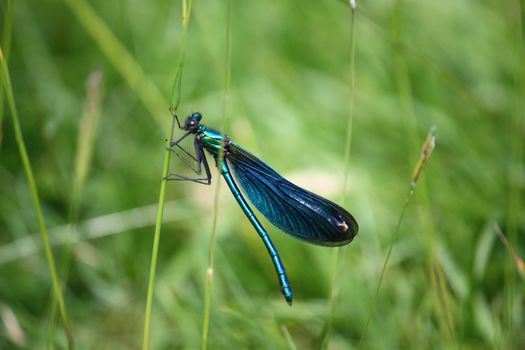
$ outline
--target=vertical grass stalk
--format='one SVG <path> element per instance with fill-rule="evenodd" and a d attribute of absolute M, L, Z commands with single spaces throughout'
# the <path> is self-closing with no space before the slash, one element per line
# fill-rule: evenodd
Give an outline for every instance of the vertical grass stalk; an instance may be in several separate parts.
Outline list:
<path fill-rule="evenodd" d="M 136 61 L 130 53 L 86 0 L 63 0 L 86 31 L 91 37 L 126 82 L 132 91 L 136 94 L 150 114 L 162 128 L 165 121 L 160 112 L 167 103 L 165 98 L 154 83 L 147 77 L 142 68 Z"/>
<path fill-rule="evenodd" d="M 511 165 L 508 180 L 508 204 L 507 208 L 508 212 L 506 220 L 506 229 L 510 246 L 516 246 L 518 242 L 518 237 L 521 208 L 521 183 L 523 176 L 523 154 L 525 127 L 525 105 L 523 101 L 523 95 L 525 92 L 525 78 L 523 74 L 522 64 L 525 57 L 525 38 L 524 34 L 525 28 L 525 1 L 520 0 L 513 6 L 517 7 L 515 13 L 518 30 L 516 34 L 516 66 L 518 69 L 514 76 L 514 84 L 516 91 L 514 106 L 511 159 Z M 514 321 L 518 319 L 515 311 L 516 295 L 515 277 L 513 261 L 508 259 L 505 266 L 505 304 L 503 325 L 504 325 L 504 343 L 499 346 L 506 348 L 513 348 L 514 342 L 513 335 Z"/>
<path fill-rule="evenodd" d="M 47 261 L 51 276 L 54 296 L 58 305 L 63 325 L 68 341 L 69 349 L 75 349 L 73 337 L 70 328 L 65 304 L 57 272 L 54 256 L 49 242 L 49 238 L 41 206 L 30 162 L 23 137 L 14 99 L 7 63 L 4 58 L 2 50 L 0 48 L 0 69 L 2 84 L 4 88 L 6 100 L 11 114 L 14 128 L 15 136 L 23 166 L 31 193 L 32 198 L 35 208 Z"/>
<path fill-rule="evenodd" d="M 214 272 L 214 261 L 218 215 L 220 188 L 220 181 L 218 181 L 216 191 L 214 197 L 214 206 L 212 226 L 208 256 L 208 262 L 206 274 L 206 279 L 205 294 L 203 316 L 203 322 L 201 342 L 201 348 L 204 350 L 208 348 L 209 340 L 209 331 L 211 308 L 211 302 L 213 282 Z M 221 119 L 221 130 L 224 130 L 225 126 L 228 101 L 229 97 L 231 68 L 232 34 L 233 0 L 228 0 L 226 32 L 226 57 L 224 77 L 224 93 L 222 98 Z M 220 164 L 223 158 L 223 148 L 221 147 L 218 157 L 217 163 Z M 217 178 L 220 179 L 221 175 L 218 167 L 217 170 Z"/>
<path fill-rule="evenodd" d="M 91 72 L 86 83 L 86 98 L 83 112 L 79 127 L 76 152 L 73 185 L 70 202 L 69 214 L 68 215 L 70 223 L 76 223 L 78 220 L 83 188 L 89 172 L 94 147 L 96 132 L 101 112 L 103 74 L 101 70 L 97 69 Z"/>
<path fill-rule="evenodd" d="M 157 262 L 158 258 L 158 251 L 160 239 L 160 233 L 162 224 L 165 199 L 165 193 L 167 181 L 166 178 L 169 171 L 169 164 L 170 158 L 169 141 L 168 139 L 166 146 L 164 162 L 162 174 L 162 178 L 159 195 L 158 209 L 153 241 L 152 254 L 150 265 L 149 277 L 147 295 L 145 316 L 144 323 L 143 340 L 142 349 L 145 350 L 149 349 L 149 340 L 151 325 L 151 317 L 152 303 L 154 288 Z"/>
<path fill-rule="evenodd" d="M 171 130 L 166 140 L 166 147 L 162 175 L 162 179 L 160 187 L 157 217 L 155 227 L 151 261 L 150 266 L 145 315 L 144 324 L 143 339 L 142 350 L 149 350 L 149 342 L 151 326 L 152 303 L 154 290 L 157 263 L 158 259 L 158 252 L 160 240 L 160 234 L 163 218 L 167 180 L 166 181 L 169 171 L 169 166 L 171 153 L 170 148 L 171 144 Z M 180 46 L 179 63 L 178 61 L 177 70 L 182 70 L 184 65 L 185 38 L 190 17 L 192 0 L 182 0 L 182 28 Z M 173 115 L 176 115 L 181 95 L 180 91 L 174 91 L 174 96 L 175 94 L 180 97 L 175 100 L 175 104 L 170 105 L 170 110 Z M 177 71 L 176 75 L 176 79 L 182 79 L 182 72 Z M 181 84 L 180 81 L 175 83 L 180 90 Z"/>
<path fill-rule="evenodd" d="M 193 0 L 182 0 L 182 29 L 180 37 L 180 47 L 176 72 L 172 89 L 171 96 L 170 109 L 172 113 L 177 111 L 179 105 L 181 100 L 181 91 L 182 77 L 184 65 L 185 51 L 187 36 L 187 29 L 189 22 L 191 14 L 192 4 Z"/>
<path fill-rule="evenodd" d="M 61 280 L 64 286 L 67 286 L 72 250 L 72 243 L 77 234 L 77 227 L 82 194 L 86 178 L 89 172 L 98 122 L 100 116 L 102 95 L 102 86 L 103 75 L 101 70 L 95 69 L 90 74 L 86 83 L 86 99 L 79 127 L 76 152 L 72 191 L 69 200 L 69 209 L 68 218 L 69 228 L 68 237 L 64 249 L 63 257 L 59 265 Z M 53 309 L 51 320 L 55 320 L 57 306 L 55 301 Z M 50 334 L 54 331 L 52 327 Z M 51 342 L 53 337 L 49 337 Z"/>
<path fill-rule="evenodd" d="M 507 239 L 498 224 L 494 224 L 494 229 L 499 238 L 503 244 L 504 244 L 513 260 L 516 268 L 522 279 L 525 281 L 525 263 L 521 257 L 517 254 L 513 247 Z"/>
<path fill-rule="evenodd" d="M 422 207 L 426 209 L 420 212 L 420 221 L 429 235 L 427 257 L 427 261 L 431 285 L 432 296 L 439 328 L 443 335 L 442 339 L 447 340 L 452 340 L 456 337 L 453 322 L 454 320 L 449 308 L 449 302 L 450 296 L 440 259 L 433 244 L 435 239 L 435 227 L 432 215 L 428 209 L 430 204 L 428 197 L 428 192 L 424 182 L 420 188 L 422 203 Z M 402 113 L 407 134 L 409 140 L 410 150 L 415 150 L 418 148 L 417 125 L 416 115 L 409 71 L 405 51 L 400 49 L 406 45 L 399 46 L 399 43 L 403 43 L 404 30 L 403 26 L 404 22 L 403 4 L 401 0 L 396 0 L 393 6 L 393 32 L 396 39 L 394 44 L 395 54 L 395 70 L 401 106 Z M 408 158 L 412 161 L 416 160 L 417 154 L 411 152 Z"/>
<path fill-rule="evenodd" d="M 283 325 L 284 326 L 281 326 L 282 331 L 286 339 L 288 346 L 290 350 L 297 350 L 297 347 L 293 340 L 293 339 L 287 327 Z"/>
<path fill-rule="evenodd" d="M 403 220 L 409 203 L 415 192 L 416 186 L 421 174 L 424 169 L 435 146 L 435 137 L 434 133 L 435 129 L 432 127 L 423 145 L 420 158 L 414 170 L 411 180 L 409 192 L 404 202 L 396 225 L 391 237 L 391 241 L 385 259 L 380 275 L 378 285 L 377 285 L 369 314 L 361 335 L 358 348 L 362 348 L 363 343 L 366 336 L 369 325 L 374 313 L 377 302 L 379 297 L 379 293 L 394 246 L 397 240 L 401 224 Z"/>
<path fill-rule="evenodd" d="M 7 0 L 5 4 L 5 10 L 3 30 L 3 35 L 1 39 L 0 47 L 2 47 L 4 51 L 4 58 L 7 62 L 9 59 L 11 45 L 12 35 L 13 11 L 13 0 Z M 0 151 L 2 146 L 3 136 L 3 128 L 4 106 L 4 94 L 1 92 L 2 88 L 2 84 L 0 84 Z"/>
<path fill-rule="evenodd" d="M 348 179 L 350 159 L 352 129 L 355 100 L 355 82 L 356 78 L 355 63 L 356 39 L 356 30 L 355 26 L 356 16 L 356 4 L 355 0 L 350 0 L 351 17 L 350 20 L 351 31 L 350 54 L 350 84 L 349 107 L 349 112 L 347 122 L 344 159 L 343 192 L 342 204 L 344 208 L 348 190 Z M 324 328 L 321 336 L 320 349 L 325 349 L 327 348 L 332 326 L 332 322 L 335 305 L 339 293 L 340 287 L 339 281 L 342 270 L 340 267 L 341 261 L 344 257 L 346 251 L 346 247 L 336 247 L 333 256 L 332 271 L 331 292 L 328 306 L 328 310 Z"/>

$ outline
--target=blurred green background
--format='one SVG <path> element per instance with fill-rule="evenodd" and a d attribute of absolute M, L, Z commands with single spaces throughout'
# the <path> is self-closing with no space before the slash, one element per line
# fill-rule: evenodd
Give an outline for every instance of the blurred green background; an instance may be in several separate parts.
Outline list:
<path fill-rule="evenodd" d="M 476 348 L 525 348 L 525 285 L 510 255 L 494 231 L 498 223 L 519 255 L 525 256 L 524 176 L 525 72 L 523 1 L 359 1 L 356 19 L 356 82 L 347 196 L 343 192 L 344 157 L 351 91 L 351 12 L 345 1 L 233 1 L 231 15 L 231 83 L 225 102 L 225 119 L 221 122 L 227 60 L 228 1 L 195 0 L 189 28 L 179 116 L 200 110 L 208 127 L 220 128 L 292 181 L 342 204 L 355 216 L 360 225 L 359 235 L 342 253 L 342 267 L 338 271 L 339 296 L 336 301 L 328 349 L 356 349 L 371 309 L 376 309 L 361 347 L 368 349 Z M 63 287 L 73 334 L 79 349 L 137 349 L 141 344 L 149 265 L 166 135 L 172 122 L 168 109 L 180 46 L 180 1 L 137 1 L 68 0 L 14 1 L 12 21 L 8 21 L 7 0 L 1 0 L 2 49 L 6 52 L 6 37 L 12 36 L 9 65 L 15 99 L 59 269 L 68 281 Z M 219 211 L 210 332 L 210 349 L 314 349 L 320 345 L 327 314 L 334 266 L 334 249 L 311 246 L 287 236 L 261 218 L 279 250 L 296 296 L 291 309 L 281 297 L 271 261 L 264 247 L 223 182 L 217 208 L 213 204 L 218 177 L 214 171 L 213 187 L 171 182 L 168 187 L 165 223 L 162 229 L 153 311 L 151 347 L 155 349 L 194 349 L 200 346 L 207 259 L 214 209 Z M 42 248 L 35 211 L 14 138 L 11 117 L 2 98 L 0 174 L 0 349 L 66 347 L 60 321 L 53 322 L 53 300 L 49 271 Z M 430 126 L 436 126 L 436 146 L 406 212 L 377 301 L 373 301 L 380 273 L 423 143 Z M 180 162 L 172 161 L 172 168 L 182 170 Z M 67 224 L 78 223 L 76 234 Z"/>

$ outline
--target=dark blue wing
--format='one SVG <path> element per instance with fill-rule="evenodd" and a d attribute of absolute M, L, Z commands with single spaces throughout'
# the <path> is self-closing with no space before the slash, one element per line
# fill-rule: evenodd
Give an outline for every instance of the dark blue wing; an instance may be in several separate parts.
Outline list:
<path fill-rule="evenodd" d="M 225 157 L 243 191 L 253 204 L 272 224 L 295 237 L 316 245 L 331 246 L 340 246 L 350 243 L 358 231 L 358 225 L 353 216 L 344 209 L 336 204 L 311 192 L 301 188 L 286 180 L 266 164 L 249 152 L 231 141 L 226 147 Z"/>

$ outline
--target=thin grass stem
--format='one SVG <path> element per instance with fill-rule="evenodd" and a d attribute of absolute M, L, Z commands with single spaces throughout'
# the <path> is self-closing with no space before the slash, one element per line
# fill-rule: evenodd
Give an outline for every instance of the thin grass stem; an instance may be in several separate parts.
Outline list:
<path fill-rule="evenodd" d="M 75 345 L 69 322 L 65 304 L 57 272 L 54 256 L 50 244 L 46 226 L 33 173 L 24 140 L 14 99 L 7 63 L 4 58 L 2 50 L 0 48 L 0 67 L 2 84 L 4 88 L 6 100 L 11 114 L 14 128 L 16 142 L 18 146 L 20 155 L 26 175 L 32 198 L 34 204 L 39 225 L 47 261 L 51 276 L 54 296 L 58 305 L 63 325 L 68 341 L 68 345 L 70 349 L 74 349 Z"/>
<path fill-rule="evenodd" d="M 69 211 L 68 215 L 69 231 L 68 239 L 65 245 L 63 256 L 60 263 L 61 277 L 61 281 L 66 289 L 69 272 L 72 249 L 72 243 L 77 235 L 78 225 L 79 211 L 84 184 L 88 175 L 94 146 L 94 142 L 100 113 L 102 97 L 101 88 L 103 76 L 101 70 L 95 69 L 89 76 L 86 83 L 86 98 L 84 108 L 80 122 L 77 143 L 72 191 L 69 200 Z M 56 302 L 54 301 L 51 319 L 55 320 L 57 308 Z M 49 333 L 53 333 L 53 326 Z M 55 323 L 51 321 L 51 326 Z M 52 336 L 48 338 L 52 341 Z"/>
<path fill-rule="evenodd" d="M 4 17 L 3 34 L 0 45 L 4 51 L 4 58 L 8 63 L 10 54 L 12 38 L 13 11 L 13 0 L 7 0 L 5 4 L 6 9 Z M 0 152 L 2 147 L 3 135 L 3 128 L 4 106 L 4 95 L 1 90 L 2 90 L 2 84 L 0 84 Z"/>
<path fill-rule="evenodd" d="M 147 295 L 145 316 L 144 323 L 143 340 L 142 349 L 145 350 L 149 349 L 149 342 L 151 326 L 152 302 L 154 289 L 159 246 L 160 240 L 160 234 L 163 218 L 165 199 L 165 195 L 167 180 L 166 180 L 169 170 L 170 155 L 169 144 L 169 139 L 166 143 L 166 147 L 162 177 L 159 195 L 158 210 L 154 234 L 154 238 L 152 250 L 152 255 L 150 265 L 149 277 Z"/>
<path fill-rule="evenodd" d="M 79 127 L 73 181 L 73 185 L 70 202 L 71 203 L 68 216 L 70 224 L 78 221 L 79 211 L 85 182 L 89 173 L 95 142 L 96 133 L 101 113 L 102 93 L 103 73 L 99 68 L 91 72 L 86 83 L 86 97 L 85 104 Z"/>
<path fill-rule="evenodd" d="M 376 305 L 379 298 L 379 293 L 394 246 L 397 240 L 397 237 L 409 203 L 415 192 L 417 183 L 422 173 L 435 146 L 435 137 L 434 133 L 435 129 L 432 127 L 423 145 L 420 158 L 416 166 L 411 179 L 410 188 L 407 196 L 404 202 L 396 225 L 391 237 L 391 240 L 381 271 L 378 284 L 375 291 L 370 311 L 362 332 L 359 343 L 358 348 L 362 348 L 370 322 L 374 314 Z"/>
<path fill-rule="evenodd" d="M 13 18 L 13 11 L 14 7 L 13 4 L 13 0 L 6 0 L 5 5 L 6 10 L 5 12 L 3 30 L 2 42 L 1 42 L 5 61 L 8 61 L 11 51 L 12 38 Z"/>
<path fill-rule="evenodd" d="M 433 58 L 423 53 L 417 48 L 409 46 L 398 34 L 384 28 L 372 18 L 370 14 L 361 8 L 358 8 L 362 18 L 366 20 L 377 32 L 399 50 L 405 53 L 408 58 L 413 62 L 419 65 L 437 78 L 447 83 L 452 88 L 456 89 L 465 101 L 481 112 L 492 116 L 497 117 L 484 100 L 483 100 L 472 91 L 470 86 L 467 85 L 462 81 L 448 68 L 444 66 Z"/>
<path fill-rule="evenodd" d="M 350 159 L 352 135 L 352 130 L 355 102 L 355 87 L 356 75 L 355 62 L 356 40 L 356 30 L 355 26 L 356 18 L 356 2 L 352 0 L 350 3 L 351 14 L 350 21 L 351 31 L 350 54 L 350 82 L 349 109 L 347 123 L 344 159 L 343 192 L 342 203 L 344 207 L 348 190 L 348 179 L 350 164 Z M 342 272 L 340 265 L 341 257 L 345 255 L 346 248 L 336 247 L 333 255 L 332 270 L 331 291 L 325 325 L 321 336 L 320 349 L 325 349 L 327 348 L 332 326 L 333 316 L 336 302 L 340 288 L 339 283 Z"/>
<path fill-rule="evenodd" d="M 130 53 L 86 0 L 63 0 L 76 17 L 79 22 L 93 39 L 108 59 L 141 101 L 150 114 L 161 127 L 165 127 L 165 120 L 162 116 L 163 107 L 168 104 L 166 99 L 155 84 L 147 77 L 142 68 L 136 61 Z"/>
<path fill-rule="evenodd" d="M 157 203 L 144 206 L 111 213 L 79 221 L 77 225 L 77 230 L 73 231 L 73 238 L 71 236 L 70 224 L 50 228 L 48 232 L 51 247 L 59 247 L 64 246 L 70 243 L 79 243 L 111 236 L 134 230 L 152 227 L 155 223 L 158 210 Z M 31 255 L 39 253 L 43 248 L 39 232 L 35 233 L 29 233 L 18 239 L 6 244 L 0 246 L 0 266 L 22 259 L 28 258 Z M 183 206 L 180 201 L 172 201 L 165 201 L 165 214 L 163 217 L 163 223 L 168 223 L 177 222 L 189 218 L 194 218 L 196 214 Z"/>
<path fill-rule="evenodd" d="M 165 200 L 165 194 L 171 154 L 170 148 L 171 144 L 171 130 L 170 128 L 169 135 L 166 139 L 166 148 L 159 197 L 159 203 L 156 223 L 155 227 L 149 276 L 144 324 L 143 339 L 142 350 L 149 349 L 151 325 L 152 305 L 158 257 L 158 252 L 160 241 L 160 235 L 163 219 Z M 192 0 L 186 0 L 182 0 L 182 24 L 181 41 L 179 59 L 178 70 L 182 70 L 184 65 L 185 38 L 190 17 Z M 180 102 L 180 98 L 174 106 L 170 105 L 170 111 L 175 116 Z M 181 80 L 182 78 L 182 72 L 177 71 L 176 76 Z M 179 89 L 181 88 L 181 82 L 176 83 Z M 180 97 L 180 91 L 175 93 Z M 175 122 L 175 117 L 172 121 L 173 125 Z"/>
<path fill-rule="evenodd" d="M 182 88 L 181 89 L 183 71 L 185 59 L 185 50 L 187 38 L 187 28 L 189 24 L 193 0 L 182 0 L 182 31 L 180 37 L 180 47 L 176 72 L 172 89 L 171 96 L 170 110 L 175 111 L 177 110 L 181 100 L 181 96 Z"/>
<path fill-rule="evenodd" d="M 287 327 L 283 325 L 284 326 L 281 326 L 282 331 L 285 336 L 288 345 L 290 350 L 297 350 L 297 347 Z"/>
<path fill-rule="evenodd" d="M 443 340 L 450 340 L 454 341 L 455 337 L 453 318 L 449 308 L 449 302 L 450 296 L 446 285 L 444 273 L 434 245 L 435 231 L 432 216 L 427 210 L 422 212 L 423 217 L 421 218 L 422 224 L 429 233 L 428 256 L 428 261 L 433 293 L 432 295 L 436 311 L 439 328 L 443 335 Z M 402 50 L 396 50 L 395 56 L 396 70 L 396 77 L 401 105 L 403 113 L 405 126 L 410 143 L 410 150 L 415 150 L 418 148 L 417 125 L 417 121 L 413 94 L 412 93 L 412 85 L 406 53 Z M 401 41 L 404 36 L 404 10 L 402 0 L 396 0 L 394 6 L 393 31 Z M 429 204 L 428 193 L 424 182 L 421 191 L 424 208 L 428 208 Z M 416 159 L 417 156 L 414 151 L 410 156 L 410 159 Z M 417 182 L 417 177 L 412 182 Z M 419 174 L 418 169 L 414 170 Z"/>
<path fill-rule="evenodd" d="M 517 92 L 514 104 L 514 110 L 512 134 L 511 165 L 508 177 L 508 196 L 506 226 L 506 230 L 508 238 L 509 246 L 516 246 L 518 243 L 518 234 L 520 230 L 520 213 L 523 213 L 522 207 L 522 187 L 521 183 L 524 175 L 523 166 L 524 143 L 525 129 L 525 104 L 523 101 L 523 96 L 525 92 L 525 81 L 521 72 L 517 71 L 514 75 L 514 86 Z M 502 340 L 506 342 L 500 345 L 505 348 L 514 348 L 515 342 L 513 336 L 514 322 L 519 318 L 516 314 L 517 309 L 515 305 L 517 295 L 516 282 L 513 263 L 512 259 L 507 259 L 505 266 L 505 304 L 503 318 L 504 332 Z M 517 18 L 513 18 L 517 25 L 515 67 L 521 68 L 525 57 L 525 1 L 521 0 L 512 5 L 515 9 L 514 13 Z"/>
<path fill-rule="evenodd" d="M 214 197 L 214 204 L 213 217 L 208 256 L 208 263 L 206 275 L 206 281 L 204 305 L 203 316 L 203 323 L 201 341 L 201 347 L 203 350 L 208 349 L 209 341 L 209 335 L 211 308 L 211 302 L 213 285 L 214 269 L 214 259 L 216 243 L 216 234 L 217 228 L 220 188 L 221 188 L 219 180 Z M 226 32 L 226 57 L 224 77 L 224 91 L 222 99 L 221 120 L 221 130 L 225 130 L 227 107 L 228 103 L 230 86 L 231 66 L 232 34 L 233 0 L 228 1 Z M 221 147 L 218 157 L 217 164 L 221 164 L 223 160 L 223 147 Z M 220 170 L 217 166 L 217 178 L 220 178 Z"/>
<path fill-rule="evenodd" d="M 519 273 L 522 279 L 525 281 L 525 263 L 522 258 L 518 255 L 502 231 L 498 224 L 494 224 L 494 229 L 499 238 L 503 244 L 504 244 L 513 260 L 514 260 L 515 267 Z"/>

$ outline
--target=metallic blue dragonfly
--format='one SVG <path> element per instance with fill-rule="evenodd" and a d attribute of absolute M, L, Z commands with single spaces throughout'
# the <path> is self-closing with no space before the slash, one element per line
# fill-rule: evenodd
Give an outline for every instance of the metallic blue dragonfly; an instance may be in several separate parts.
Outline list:
<path fill-rule="evenodd" d="M 272 259 L 284 298 L 291 306 L 293 297 L 291 287 L 283 264 L 275 247 L 266 231 L 255 215 L 242 193 L 249 198 L 252 204 L 275 226 L 294 237 L 312 244 L 332 247 L 345 245 L 351 242 L 358 232 L 358 224 L 351 214 L 337 204 L 299 187 L 288 181 L 250 152 L 231 140 L 227 136 L 200 123 L 202 115 L 196 112 L 188 116 L 183 125 L 180 124 L 178 117 L 174 115 L 179 128 L 186 132 L 179 140 L 173 141 L 173 129 L 169 149 L 175 154 L 199 177 L 193 178 L 173 173 L 167 176 L 166 180 L 185 180 L 207 185 L 211 184 L 211 174 L 204 150 L 213 156 L 217 166 L 238 203 L 263 241 Z M 194 135 L 195 156 L 184 149 L 179 143 L 190 135 Z M 191 159 L 196 164 L 191 164 L 187 157 Z M 241 193 L 238 182 L 243 191 Z M 187 156 L 182 156 L 181 151 Z"/>

